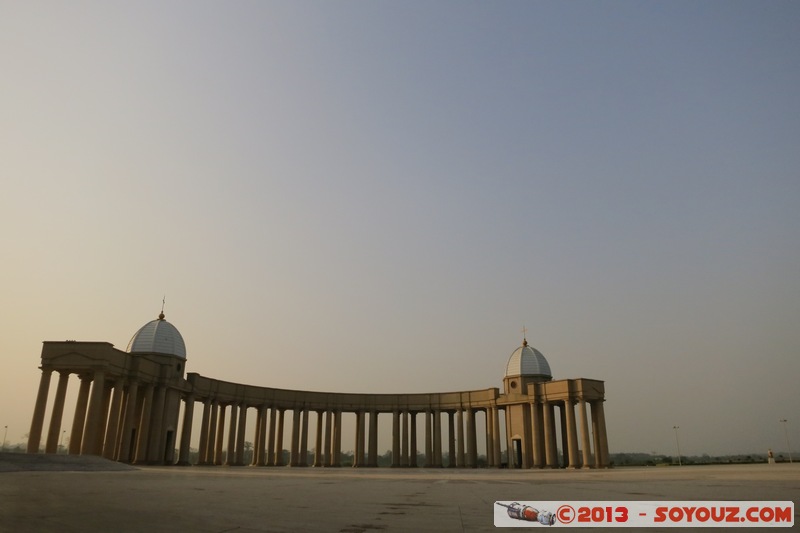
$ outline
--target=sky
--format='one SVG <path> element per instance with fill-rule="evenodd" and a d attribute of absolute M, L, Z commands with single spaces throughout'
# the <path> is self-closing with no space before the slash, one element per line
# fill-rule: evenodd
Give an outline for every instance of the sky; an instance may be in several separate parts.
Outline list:
<path fill-rule="evenodd" d="M 523 336 L 547 357 L 555 379 L 586 377 L 605 381 L 609 451 L 675 454 L 677 425 L 683 454 L 763 453 L 800 447 L 800 63 L 800 4 L 786 1 L 551 2 L 320 2 L 19 2 L 0 0 L 0 273 L 0 422 L 12 443 L 28 432 L 40 375 L 41 341 L 70 339 L 107 341 L 124 350 L 135 331 L 164 309 L 187 343 L 187 370 L 222 380 L 281 388 L 341 392 L 437 392 L 501 387 L 505 364 Z M 67 398 L 78 394 L 73 378 Z"/>

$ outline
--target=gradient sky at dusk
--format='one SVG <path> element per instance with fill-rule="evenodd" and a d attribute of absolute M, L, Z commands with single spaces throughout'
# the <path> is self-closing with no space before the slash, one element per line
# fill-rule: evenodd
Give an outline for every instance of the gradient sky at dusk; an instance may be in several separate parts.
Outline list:
<path fill-rule="evenodd" d="M 683 453 L 721 454 L 785 449 L 783 417 L 796 450 L 800 438 L 800 3 L 783 1 L 669 2 L 17 2 L 0 0 L 0 233 L 2 237 L 0 423 L 15 443 L 28 431 L 38 384 L 41 340 L 107 340 L 123 350 L 138 327 L 157 316 L 166 293 L 166 315 L 187 341 L 188 370 L 219 379 L 274 387 L 345 392 L 427 392 L 501 387 L 505 365 L 527 325 L 529 342 L 545 354 L 556 377 L 604 379 L 610 451 L 674 452 L 673 426 L 679 425 Z"/>

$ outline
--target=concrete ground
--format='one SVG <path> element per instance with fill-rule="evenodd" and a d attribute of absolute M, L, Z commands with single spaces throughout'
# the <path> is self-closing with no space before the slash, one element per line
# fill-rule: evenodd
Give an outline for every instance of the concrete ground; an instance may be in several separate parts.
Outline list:
<path fill-rule="evenodd" d="M 325 531 L 344 533 L 367 533 L 375 531 L 493 531 L 494 501 L 499 500 L 539 501 L 570 500 L 730 500 L 795 501 L 795 522 L 800 525 L 800 464 L 621 468 L 599 471 L 522 471 L 494 470 L 210 467 L 133 467 L 89 457 L 0 454 L 0 531 L 119 532 L 258 532 Z"/>

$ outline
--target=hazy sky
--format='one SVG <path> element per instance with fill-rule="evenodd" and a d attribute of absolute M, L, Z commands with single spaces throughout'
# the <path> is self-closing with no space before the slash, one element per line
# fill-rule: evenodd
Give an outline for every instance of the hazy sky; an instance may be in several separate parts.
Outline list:
<path fill-rule="evenodd" d="M 527 325 L 529 342 L 546 355 L 556 379 L 583 377 L 605 380 L 610 451 L 674 452 L 674 425 L 679 425 L 682 451 L 691 454 L 784 451 L 783 417 L 796 450 L 800 443 L 800 8 L 797 2 L 444 2 L 0 2 L 0 242 L 2 246 L 0 293 L 0 422 L 15 443 L 28 431 L 38 384 L 41 340 L 107 340 L 123 350 L 138 327 L 157 316 L 166 293 L 166 315 L 187 341 L 188 370 L 219 379 L 274 387 L 347 392 L 426 392 L 501 387 L 505 365 Z"/>

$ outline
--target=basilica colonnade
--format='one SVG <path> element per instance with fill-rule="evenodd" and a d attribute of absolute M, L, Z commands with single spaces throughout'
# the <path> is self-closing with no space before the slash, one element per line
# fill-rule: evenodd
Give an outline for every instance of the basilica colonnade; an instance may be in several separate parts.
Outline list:
<path fill-rule="evenodd" d="M 47 341 L 43 343 L 40 382 L 29 434 L 28 453 L 57 453 L 60 436 L 69 428 L 68 454 L 99 455 L 117 461 L 142 464 L 293 466 L 335 467 L 342 465 L 343 418 L 352 436 L 352 467 L 378 467 L 379 445 L 391 436 L 391 467 L 448 467 L 473 468 L 478 466 L 520 468 L 607 468 L 608 450 L 604 408 L 604 382 L 583 378 L 552 381 L 547 360 L 524 342 L 509 359 L 502 393 L 499 388 L 426 394 L 361 394 L 300 391 L 234 383 L 185 372 L 185 350 L 181 336 L 162 315 L 139 330 L 124 352 L 105 342 Z M 63 420 L 69 382 L 79 383 L 72 422 Z M 48 401 L 54 375 L 58 379 L 52 403 Z M 199 442 L 194 456 L 191 443 L 199 428 Z"/>
<path fill-rule="evenodd" d="M 55 454 L 61 433 L 68 380 L 77 378 L 79 385 L 74 417 L 69 425 L 69 453 L 99 455 L 118 461 L 155 464 L 190 464 L 190 445 L 195 423 L 200 429 L 197 465 L 245 465 L 245 436 L 250 426 L 255 428 L 252 454 L 248 454 L 248 464 L 260 466 L 339 466 L 342 462 L 342 419 L 346 414 L 355 417 L 353 467 L 378 467 L 378 436 L 391 432 L 391 467 L 478 467 L 478 443 L 481 438 L 487 466 L 516 468 L 605 467 L 608 463 L 602 396 L 588 397 L 557 390 L 562 383 L 577 387 L 593 380 L 569 380 L 532 384 L 533 391 L 523 399 L 500 394 L 497 388 L 474 391 L 422 394 L 358 394 L 310 392 L 235 384 L 189 373 L 186 380 L 169 376 L 163 367 L 173 368 L 172 362 L 159 362 L 137 357 L 139 365 L 125 364 L 135 371 L 119 372 L 113 358 L 96 357 L 98 350 L 122 359 L 135 357 L 99 343 L 48 343 L 47 350 L 70 349 L 66 364 L 58 364 L 63 357 L 47 358 L 43 365 L 27 449 L 34 454 L 41 446 L 51 380 L 56 375 L 58 382 L 51 408 L 43 452 Z M 521 408 L 526 435 L 512 434 L 513 422 L 507 421 Z M 315 416 L 315 442 L 309 442 L 311 414 Z M 477 415 L 484 416 L 485 435 L 478 435 Z M 82 364 L 74 361 L 76 347 L 84 353 Z M 285 461 L 282 446 L 287 439 L 289 457 Z M 195 420 L 195 404 L 201 405 L 199 420 Z M 180 403 L 184 412 L 178 428 Z M 562 456 L 556 455 L 560 436 Z M 501 419 L 505 420 L 505 434 L 501 434 Z M 425 442 L 418 450 L 418 440 Z"/>

